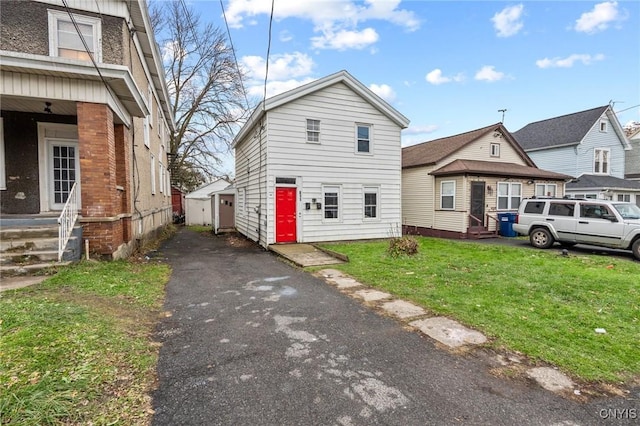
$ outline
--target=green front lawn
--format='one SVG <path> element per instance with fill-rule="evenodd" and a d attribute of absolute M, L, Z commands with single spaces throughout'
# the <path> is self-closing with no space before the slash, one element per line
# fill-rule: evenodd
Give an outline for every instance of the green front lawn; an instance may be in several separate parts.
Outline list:
<path fill-rule="evenodd" d="M 153 264 L 139 264 L 122 261 L 109 262 L 83 262 L 65 268 L 39 285 L 19 290 L 0 293 L 0 423 L 22 425 L 71 424 L 107 424 L 140 425 L 149 424 L 151 406 L 149 394 L 155 383 L 155 370 L 159 347 L 150 340 L 159 313 L 170 271 L 167 265 Z"/>
<path fill-rule="evenodd" d="M 336 267 L 364 283 L 391 293 L 396 297 L 412 301 L 428 309 L 434 314 L 451 317 L 486 334 L 494 347 L 522 352 L 532 359 L 551 363 L 569 373 L 589 381 L 628 382 L 640 375 L 640 262 L 601 256 L 560 256 L 557 251 L 545 251 L 478 243 L 418 237 L 419 253 L 414 256 L 391 257 L 387 253 L 388 241 L 341 244 L 326 244 L 327 248 L 349 256 L 350 262 Z M 606 329 L 606 334 L 595 333 L 598 328 Z"/>

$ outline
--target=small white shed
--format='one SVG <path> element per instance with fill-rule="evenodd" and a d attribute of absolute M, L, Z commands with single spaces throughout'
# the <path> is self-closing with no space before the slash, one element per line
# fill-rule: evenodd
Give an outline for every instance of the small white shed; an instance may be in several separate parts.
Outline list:
<path fill-rule="evenodd" d="M 211 195 L 215 192 L 225 189 L 230 183 L 226 179 L 220 178 L 212 182 L 204 185 L 185 196 L 185 225 L 197 225 L 210 226 L 213 222 L 213 216 L 211 199 Z"/>
<path fill-rule="evenodd" d="M 211 199 L 213 215 L 213 230 L 215 234 L 226 232 L 231 232 L 235 230 L 235 198 L 236 190 L 234 184 L 231 184 L 221 191 L 217 191 L 212 194 Z"/>

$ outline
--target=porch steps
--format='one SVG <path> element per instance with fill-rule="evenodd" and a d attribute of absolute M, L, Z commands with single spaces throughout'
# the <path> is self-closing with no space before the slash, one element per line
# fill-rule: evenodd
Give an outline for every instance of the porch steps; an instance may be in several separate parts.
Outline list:
<path fill-rule="evenodd" d="M 499 234 L 495 231 L 481 230 L 477 230 L 479 231 L 469 231 L 468 234 L 468 238 L 471 239 L 480 239 L 497 238 Z"/>
<path fill-rule="evenodd" d="M 45 219 L 25 221 L 21 220 L 12 221 L 3 219 L 0 225 L 0 276 L 32 275 L 47 274 L 47 270 L 52 270 L 59 266 L 65 265 L 81 257 L 81 227 L 76 227 L 64 253 L 62 262 L 58 262 L 58 226 L 55 220 Z"/>

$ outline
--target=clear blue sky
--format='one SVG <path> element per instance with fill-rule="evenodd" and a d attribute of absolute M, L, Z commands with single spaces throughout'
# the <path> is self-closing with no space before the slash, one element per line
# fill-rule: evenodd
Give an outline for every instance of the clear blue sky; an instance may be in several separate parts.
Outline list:
<path fill-rule="evenodd" d="M 410 127 L 403 132 L 403 146 L 456 134 L 502 121 L 501 109 L 506 109 L 504 124 L 512 132 L 531 122 L 597 107 L 615 101 L 614 108 L 622 124 L 640 120 L 640 1 L 536 1 L 514 2 L 491 1 L 305 0 L 275 0 L 267 92 L 270 96 L 344 69 L 387 101 L 411 120 Z M 264 68 L 268 42 L 271 0 L 222 0 L 239 64 L 248 72 L 247 88 L 252 95 L 261 99 L 264 89 Z M 219 0 L 184 0 L 197 9 L 203 22 L 210 22 L 226 31 Z"/>

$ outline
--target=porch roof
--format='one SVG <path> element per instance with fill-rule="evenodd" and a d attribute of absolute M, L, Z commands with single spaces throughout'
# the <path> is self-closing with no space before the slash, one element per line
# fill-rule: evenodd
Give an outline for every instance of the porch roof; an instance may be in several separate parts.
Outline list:
<path fill-rule="evenodd" d="M 526 166 L 513 163 L 458 159 L 453 161 L 442 167 L 431 172 L 430 174 L 436 176 L 448 176 L 464 174 L 464 175 L 473 174 L 493 176 L 499 176 L 525 178 L 532 178 L 552 180 L 569 180 L 573 177 L 563 174 L 539 169 L 535 167 Z"/>

